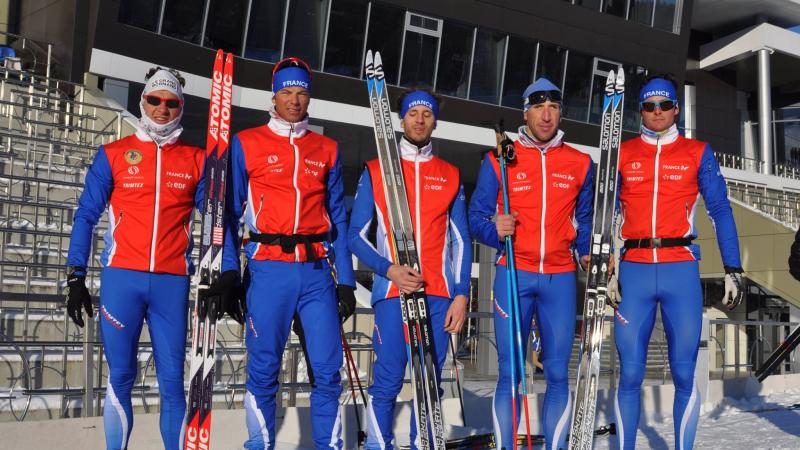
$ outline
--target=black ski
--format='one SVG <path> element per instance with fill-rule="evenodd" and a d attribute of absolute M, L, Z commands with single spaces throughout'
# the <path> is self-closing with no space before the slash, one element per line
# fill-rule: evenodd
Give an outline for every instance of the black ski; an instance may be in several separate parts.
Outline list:
<path fill-rule="evenodd" d="M 789 355 L 800 343 L 800 325 L 789 336 L 769 357 L 765 363 L 758 368 L 755 374 L 759 382 L 763 382 Z"/>

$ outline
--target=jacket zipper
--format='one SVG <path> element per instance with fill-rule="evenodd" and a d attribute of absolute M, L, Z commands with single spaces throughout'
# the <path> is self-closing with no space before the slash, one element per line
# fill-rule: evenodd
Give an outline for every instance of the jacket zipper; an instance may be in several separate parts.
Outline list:
<path fill-rule="evenodd" d="M 151 239 L 149 269 L 150 273 L 155 271 L 155 266 L 157 242 L 158 225 L 158 221 L 160 205 L 161 169 L 161 145 L 156 144 L 157 151 L 156 160 L 155 189 L 155 196 L 153 220 L 153 229 Z"/>
<path fill-rule="evenodd" d="M 652 207 L 651 230 L 651 238 L 653 239 L 657 238 L 656 231 L 657 203 L 657 199 L 659 183 L 659 168 L 661 148 L 660 136 L 657 140 L 657 149 L 655 161 L 654 184 Z M 652 250 L 654 264 L 658 262 L 657 250 L 654 246 Z"/>
<path fill-rule="evenodd" d="M 292 181 L 295 192 L 295 210 L 292 234 L 297 234 L 299 224 L 300 202 L 300 193 L 297 182 L 298 178 L 299 160 L 299 150 L 294 142 L 294 124 L 290 124 L 289 142 L 293 149 L 294 155 L 294 168 Z M 295 261 L 299 261 L 299 253 L 296 246 L 295 249 Z M 310 254 L 305 256 L 309 258 Z"/>
<path fill-rule="evenodd" d="M 545 245 L 545 221 L 546 215 L 547 195 L 546 196 L 547 189 L 547 182 L 546 155 L 546 151 L 541 152 L 542 191 L 542 206 L 540 226 L 540 250 L 539 273 L 544 273 Z"/>
<path fill-rule="evenodd" d="M 414 161 L 415 169 L 415 190 L 416 232 L 415 234 L 417 247 L 419 270 L 422 274 L 422 248 L 421 244 L 422 238 L 422 234 L 420 210 L 421 198 L 419 170 L 419 148 L 416 153 Z M 402 165 L 402 158 L 401 163 Z"/>

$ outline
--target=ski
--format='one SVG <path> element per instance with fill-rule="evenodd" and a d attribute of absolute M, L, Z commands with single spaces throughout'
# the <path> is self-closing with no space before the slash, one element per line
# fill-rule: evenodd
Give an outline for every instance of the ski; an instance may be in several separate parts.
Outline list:
<path fill-rule="evenodd" d="M 224 232 L 225 195 L 232 93 L 233 55 L 229 53 L 223 62 L 224 52 L 220 49 L 216 54 L 212 76 L 204 174 L 205 185 L 200 250 L 200 262 L 195 278 L 197 294 L 207 288 L 221 276 L 222 251 Z M 210 449 L 211 417 L 216 340 L 216 311 L 212 302 L 208 308 L 196 300 L 193 314 L 192 345 L 190 352 L 190 377 L 186 421 L 182 440 L 184 450 Z"/>
<path fill-rule="evenodd" d="M 374 128 L 391 230 L 391 241 L 395 262 L 420 271 L 420 267 L 409 206 L 403 176 L 400 156 L 392 123 L 390 104 L 380 53 L 369 50 L 364 64 L 374 123 Z M 423 288 L 414 293 L 400 294 L 400 303 L 404 324 L 414 401 L 414 411 L 421 450 L 445 450 L 443 416 L 436 378 L 433 345 L 427 308 L 427 299 Z M 429 425 L 432 426 L 433 446 L 429 439 Z"/>
<path fill-rule="evenodd" d="M 445 447 L 448 450 L 474 450 L 497 449 L 497 444 L 494 433 L 474 435 L 448 440 Z M 545 439 L 544 435 L 535 435 L 517 434 L 515 442 L 517 446 L 525 446 L 529 436 L 533 445 L 541 445 L 545 444 Z M 593 431 L 595 436 L 603 436 L 616 435 L 616 423 L 610 423 L 609 425 L 603 426 Z M 410 446 L 404 446 L 400 448 L 406 450 L 410 449 Z"/>
<path fill-rule="evenodd" d="M 787 359 L 788 355 L 800 344 L 800 327 L 797 327 L 775 351 L 770 355 L 765 363 L 758 368 L 755 374 L 759 382 L 763 382 L 780 364 L 782 362 Z"/>
<path fill-rule="evenodd" d="M 575 404 L 572 414 L 572 423 L 569 445 L 570 450 L 591 450 L 593 442 L 597 392 L 600 366 L 600 359 L 607 293 L 607 286 L 613 236 L 613 225 L 618 173 L 617 162 L 621 140 L 624 98 L 624 73 L 621 69 L 615 76 L 614 71 L 610 71 L 606 83 L 601 126 L 600 151 L 600 163 L 598 167 L 595 188 L 593 225 L 590 250 L 590 259 L 584 305 L 578 368 L 575 392 Z"/>

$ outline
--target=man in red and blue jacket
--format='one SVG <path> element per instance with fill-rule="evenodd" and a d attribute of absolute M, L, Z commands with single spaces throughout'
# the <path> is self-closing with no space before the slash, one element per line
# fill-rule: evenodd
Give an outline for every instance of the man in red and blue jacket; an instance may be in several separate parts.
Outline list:
<path fill-rule="evenodd" d="M 160 394 L 160 427 L 165 449 L 176 450 L 182 445 L 181 435 L 186 405 L 183 388 L 189 281 L 194 269 L 191 261 L 193 209 L 203 207 L 203 185 L 204 151 L 180 140 L 183 106 L 182 79 L 177 72 L 159 68 L 149 72 L 140 103 L 141 117 L 135 134 L 100 147 L 85 177 L 85 184 L 74 219 L 68 256 L 68 282 L 67 311 L 77 325 L 83 327 L 82 308 L 92 317 L 91 298 L 85 284 L 94 228 L 108 207 L 108 228 L 101 260 L 100 313 L 100 330 L 109 367 L 109 379 L 104 407 L 104 425 L 108 450 L 126 449 L 133 422 L 131 391 L 138 369 L 137 357 L 138 343 L 143 324 L 146 318 L 152 343 Z M 216 296 L 211 300 L 230 300 L 239 279 L 236 251 L 229 244 L 222 254 L 231 267 L 212 288 L 216 292 L 225 291 L 222 297 Z M 221 305 L 217 310 L 223 312 L 229 305 Z"/>
<path fill-rule="evenodd" d="M 399 98 L 399 113 L 404 134 L 399 143 L 403 175 L 420 265 L 420 272 L 395 262 L 383 175 L 378 159 L 368 161 L 360 180 L 350 220 L 348 240 L 353 253 L 376 273 L 372 293 L 372 304 L 375 314 L 373 345 L 376 355 L 373 382 L 369 389 L 366 449 L 395 449 L 393 430 L 394 408 L 403 383 L 408 357 L 404 334 L 404 326 L 399 299 L 400 292 L 414 292 L 424 287 L 426 293 L 435 354 L 436 378 L 438 386 L 448 347 L 449 333 L 457 333 L 464 324 L 469 293 L 472 252 L 466 216 L 466 202 L 459 171 L 456 167 L 433 155 L 431 138 L 439 111 L 439 99 L 429 90 L 415 89 Z M 409 432 L 412 448 L 420 448 L 413 413 Z M 374 217 L 377 217 L 376 249 L 367 238 Z"/>
<path fill-rule="evenodd" d="M 670 75 L 654 75 L 647 79 L 639 94 L 642 122 L 641 135 L 622 144 L 619 157 L 619 207 L 622 218 L 621 235 L 625 241 L 621 257 L 618 289 L 624 300 L 618 305 L 619 311 L 628 321 L 628 325 L 615 327 L 615 340 L 621 363 L 620 380 L 615 401 L 620 449 L 634 449 L 640 412 L 641 386 L 645 373 L 647 349 L 659 304 L 668 344 L 669 363 L 675 388 L 674 409 L 675 449 L 692 449 L 701 402 L 694 380 L 694 373 L 702 326 L 703 300 L 698 263 L 700 257 L 699 246 L 692 242 L 697 236 L 694 223 L 696 209 L 701 195 L 714 227 L 726 273 L 723 303 L 732 310 L 741 302 L 743 294 L 740 287 L 742 270 L 736 227 L 728 198 L 725 180 L 709 144 L 681 136 L 675 124 L 679 111 L 676 85 Z"/>
<path fill-rule="evenodd" d="M 512 423 L 510 350 L 512 344 L 508 342 L 509 315 L 507 311 L 506 255 L 504 249 L 504 237 L 513 236 L 518 281 L 523 343 L 527 340 L 534 315 L 540 333 L 544 371 L 547 387 L 542 415 L 547 449 L 565 447 L 570 415 L 568 369 L 575 329 L 576 301 L 576 266 L 572 252 L 576 250 L 585 269 L 588 260 L 593 204 L 593 164 L 589 156 L 563 143 L 563 132 L 559 129 L 562 107 L 561 91 L 547 79 L 540 78 L 528 87 L 523 95 L 525 124 L 519 128 L 519 137 L 514 143 L 516 158 L 508 167 L 507 173 L 510 214 L 501 214 L 503 203 L 499 163 L 494 153 L 488 153 L 483 161 L 470 205 L 469 218 L 471 234 L 482 243 L 498 249 L 497 269 L 494 288 L 494 322 L 498 354 L 499 374 L 493 402 L 494 431 L 497 445 L 514 450 L 517 425 Z"/>
<path fill-rule="evenodd" d="M 247 449 L 271 449 L 275 447 L 275 410 L 283 352 L 295 314 L 304 326 L 307 355 L 315 381 L 311 395 L 312 432 L 316 448 L 342 448 L 341 419 L 339 414 L 340 372 L 343 358 L 339 323 L 353 313 L 355 305 L 355 279 L 346 239 L 347 228 L 340 152 L 336 141 L 309 130 L 307 111 L 311 94 L 311 71 L 299 58 L 288 58 L 277 63 L 273 75 L 273 106 L 268 124 L 242 131 L 233 138 L 231 148 L 234 215 L 242 217 L 249 231 L 249 241 L 245 246 L 250 276 L 246 302 L 246 343 L 248 354 L 245 406 L 249 438 L 244 445 Z"/>

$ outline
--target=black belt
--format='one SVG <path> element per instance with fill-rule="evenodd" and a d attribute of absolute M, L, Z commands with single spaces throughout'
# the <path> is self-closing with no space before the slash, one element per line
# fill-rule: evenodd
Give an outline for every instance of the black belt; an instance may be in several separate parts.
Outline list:
<path fill-rule="evenodd" d="M 632 239 L 625 240 L 624 244 L 624 248 L 628 249 L 637 248 L 659 248 L 678 247 L 687 246 L 692 244 L 693 239 L 688 237 L 682 237 L 678 238 L 654 238 Z"/>
<path fill-rule="evenodd" d="M 251 232 L 249 236 L 251 241 L 263 244 L 275 245 L 279 245 L 284 253 L 294 253 L 296 246 L 302 244 L 305 246 L 307 261 L 315 261 L 318 259 L 313 249 L 312 243 L 322 242 L 328 240 L 329 233 L 324 233 L 307 235 L 299 234 L 287 235 L 281 234 L 265 233 L 261 234 Z"/>

